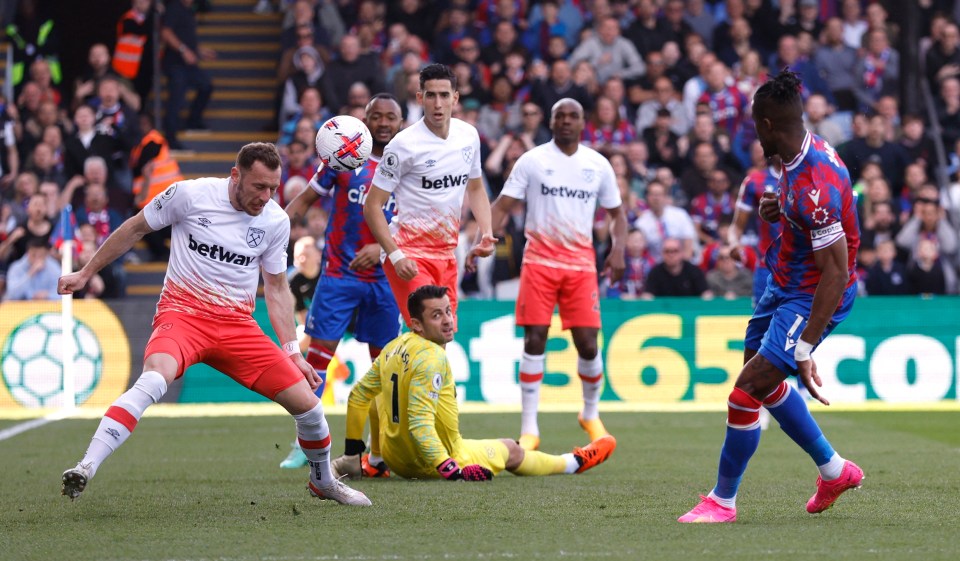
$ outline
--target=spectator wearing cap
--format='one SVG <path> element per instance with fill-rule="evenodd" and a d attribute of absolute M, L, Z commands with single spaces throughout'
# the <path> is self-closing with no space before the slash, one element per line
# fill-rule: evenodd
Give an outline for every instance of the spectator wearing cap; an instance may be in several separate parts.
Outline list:
<path fill-rule="evenodd" d="M 6 300 L 53 300 L 58 299 L 57 286 L 61 271 L 60 264 L 50 256 L 50 243 L 45 239 L 35 238 L 28 241 L 25 255 L 12 263 L 7 272 L 7 287 Z"/>
<path fill-rule="evenodd" d="M 619 24 L 615 18 L 607 17 L 600 23 L 598 33 L 582 42 L 572 53 L 570 59 L 571 64 L 575 65 L 582 61 L 588 61 L 594 68 L 599 82 L 604 82 L 611 77 L 617 76 L 625 80 L 635 80 L 644 74 L 646 70 L 644 62 L 633 43 L 621 36 Z"/>
<path fill-rule="evenodd" d="M 796 36 L 803 32 L 808 33 L 815 38 L 820 36 L 823 29 L 823 25 L 820 21 L 819 16 L 820 0 L 797 0 L 797 7 L 795 11 L 789 11 L 784 9 L 787 3 L 781 3 L 781 13 L 780 22 L 784 33 L 790 34 Z"/>
<path fill-rule="evenodd" d="M 667 166 L 679 171 L 681 161 L 678 144 L 679 136 L 671 128 L 674 121 L 670 110 L 666 108 L 659 108 L 656 113 L 654 124 L 643 129 L 642 137 L 650 152 L 650 164 L 656 167 Z"/>
<path fill-rule="evenodd" d="M 282 125 L 300 110 L 299 101 L 304 91 L 308 88 L 317 88 L 321 93 L 322 99 L 327 99 L 331 96 L 331 92 L 327 91 L 328 85 L 327 81 L 323 80 L 324 68 L 319 52 L 313 46 L 305 46 L 297 49 L 293 57 L 293 62 L 295 70 L 285 82 L 280 114 L 280 124 Z"/>

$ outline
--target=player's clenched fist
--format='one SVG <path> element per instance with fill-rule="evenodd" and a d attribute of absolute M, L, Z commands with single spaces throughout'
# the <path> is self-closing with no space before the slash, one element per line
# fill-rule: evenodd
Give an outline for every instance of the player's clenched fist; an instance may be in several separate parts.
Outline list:
<path fill-rule="evenodd" d="M 762 219 L 768 222 L 774 223 L 780 221 L 781 212 L 779 200 L 774 192 L 764 192 L 762 198 L 760 199 L 758 212 Z"/>
<path fill-rule="evenodd" d="M 58 281 L 58 294 L 71 294 L 84 288 L 89 280 L 89 278 L 84 275 L 82 271 L 78 271 L 61 277 Z"/>
<path fill-rule="evenodd" d="M 407 281 L 411 280 L 417 276 L 418 272 L 418 268 L 416 263 L 414 260 L 407 258 L 403 258 L 398 260 L 394 266 L 396 272 L 399 277 L 404 280 Z"/>

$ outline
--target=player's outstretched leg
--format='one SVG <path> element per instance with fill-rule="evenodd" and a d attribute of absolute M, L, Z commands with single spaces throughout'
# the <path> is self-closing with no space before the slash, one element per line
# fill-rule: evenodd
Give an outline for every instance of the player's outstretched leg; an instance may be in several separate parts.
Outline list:
<path fill-rule="evenodd" d="M 616 447 L 616 441 L 613 436 L 606 434 L 584 447 L 578 447 L 573 450 L 573 454 L 579 465 L 576 473 L 582 473 L 606 461 L 614 451 Z"/>
<path fill-rule="evenodd" d="M 817 466 L 820 473 L 817 482 L 817 492 L 807 503 L 806 508 L 809 513 L 818 513 L 830 508 L 839 496 L 846 490 L 859 487 L 863 478 L 863 472 L 857 465 L 836 453 L 813 418 L 804 400 L 798 391 L 783 381 L 763 402 L 765 407 L 778 422 L 784 432 L 808 454 Z"/>
<path fill-rule="evenodd" d="M 372 504 L 365 494 L 349 487 L 332 476 L 329 459 L 331 444 L 329 428 L 324 416 L 322 405 L 318 400 L 313 408 L 299 415 L 293 415 L 297 425 L 298 440 L 303 451 L 307 457 L 310 474 L 307 488 L 312 495 L 319 498 L 332 500 L 342 504 L 357 506 L 368 506 Z"/>
<path fill-rule="evenodd" d="M 677 519 L 680 523 L 713 523 L 732 522 L 736 520 L 736 496 L 741 479 L 750 459 L 758 447 L 760 438 L 759 417 L 761 402 L 736 386 L 728 398 L 728 413 L 726 437 L 721 452 L 716 487 L 706 496 L 701 496 L 701 502 L 689 512 Z"/>
<path fill-rule="evenodd" d="M 118 398 L 106 412 L 91 440 L 83 459 L 73 468 L 66 470 L 62 475 L 62 489 L 61 494 L 68 497 L 72 500 L 78 498 L 94 476 L 101 463 L 121 445 L 132 433 L 147 406 L 157 403 L 167 390 L 166 379 L 157 371 L 144 371 L 133 386 Z"/>
<path fill-rule="evenodd" d="M 539 476 L 581 473 L 598 465 L 608 459 L 616 447 L 616 441 L 612 436 L 606 435 L 600 439 L 582 448 L 578 447 L 571 452 L 559 455 L 555 455 L 533 450 L 524 450 L 514 441 L 506 439 L 501 440 L 508 455 L 505 460 L 506 468 L 517 476 Z"/>
<path fill-rule="evenodd" d="M 538 423 L 537 419 L 540 389 L 543 377 L 545 358 L 544 354 L 534 355 L 524 352 L 521 360 L 519 377 L 521 392 L 522 411 L 521 416 L 521 435 L 518 441 L 520 446 L 526 450 L 538 450 L 540 443 Z"/>

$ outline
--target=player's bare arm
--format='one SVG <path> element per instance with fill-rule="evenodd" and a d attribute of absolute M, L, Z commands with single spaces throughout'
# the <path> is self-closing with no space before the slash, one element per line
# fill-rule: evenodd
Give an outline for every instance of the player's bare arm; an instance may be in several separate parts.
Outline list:
<path fill-rule="evenodd" d="M 364 204 L 363 211 L 364 218 L 372 234 L 391 260 L 399 277 L 404 280 L 411 280 L 416 276 L 418 271 L 416 263 L 412 260 L 405 257 L 393 258 L 389 256 L 396 256 L 399 249 L 392 237 L 384 214 L 382 209 L 389 199 L 390 193 L 373 184 L 370 188 L 367 198 Z"/>
<path fill-rule="evenodd" d="M 291 225 L 300 223 L 304 220 L 307 210 L 321 197 L 313 189 L 307 188 L 300 193 L 292 200 L 288 204 L 285 209 L 286 212 L 291 221 Z"/>
<path fill-rule="evenodd" d="M 478 225 L 478 236 L 464 266 L 470 271 L 475 270 L 475 261 L 477 257 L 487 257 L 493 253 L 497 239 L 492 234 L 490 202 L 485 188 L 480 178 L 469 179 L 466 191 L 472 213 Z"/>
<path fill-rule="evenodd" d="M 83 288 L 91 278 L 104 267 L 129 251 L 137 241 L 152 230 L 141 212 L 125 221 L 115 232 L 111 234 L 86 265 L 79 271 L 61 277 L 58 282 L 58 294 L 70 294 Z"/>
<path fill-rule="evenodd" d="M 728 230 L 728 238 L 727 242 L 730 247 L 730 253 L 732 258 L 738 261 L 742 261 L 744 257 L 741 252 L 740 243 L 741 238 L 747 226 L 750 216 L 749 212 L 745 211 L 738 202 L 744 200 L 744 194 L 746 190 L 748 180 L 744 180 L 741 184 L 737 198 L 738 203 L 735 207 L 733 220 Z"/>
<path fill-rule="evenodd" d="M 614 208 L 607 209 L 608 216 L 611 220 L 610 229 L 611 248 L 604 264 L 604 274 L 609 278 L 611 282 L 615 282 L 621 279 L 625 270 L 625 246 L 627 234 L 627 227 L 626 214 L 620 205 Z"/>
<path fill-rule="evenodd" d="M 810 317 L 799 339 L 814 346 L 819 341 L 826 327 L 839 304 L 849 279 L 849 272 L 847 266 L 847 250 L 846 237 L 842 236 L 831 245 L 814 251 L 814 259 L 817 267 L 821 272 L 821 279 L 814 295 Z M 813 359 L 806 361 L 798 361 L 798 374 L 813 397 L 829 406 L 829 401 L 819 395 L 817 388 L 822 385 Z"/>
<path fill-rule="evenodd" d="M 265 270 L 261 270 L 264 281 L 264 296 L 271 325 L 281 343 L 297 340 L 294 316 L 294 299 L 289 287 L 289 283 L 285 271 L 278 274 L 270 274 Z M 306 362 L 298 347 L 291 350 L 289 357 L 303 374 L 312 389 L 319 387 L 320 377 L 313 368 Z"/>
<path fill-rule="evenodd" d="M 491 218 L 492 232 L 496 235 L 502 235 L 507 219 L 520 200 L 501 194 L 498 197 L 491 206 Z"/>

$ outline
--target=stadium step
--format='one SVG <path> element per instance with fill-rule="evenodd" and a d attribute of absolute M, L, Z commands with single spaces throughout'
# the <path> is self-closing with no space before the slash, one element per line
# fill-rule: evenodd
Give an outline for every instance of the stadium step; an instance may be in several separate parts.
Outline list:
<path fill-rule="evenodd" d="M 276 70 L 280 55 L 281 14 L 253 14 L 256 0 L 218 0 L 212 3 L 212 11 L 198 15 L 198 28 L 201 44 L 218 52 L 215 60 L 201 62 L 201 67 L 208 71 L 213 81 L 214 91 L 203 120 L 212 128 L 210 132 L 182 131 L 178 138 L 186 150 L 175 154 L 184 174 L 188 176 L 221 176 L 227 173 L 234 162 L 237 150 L 246 143 L 256 141 L 274 142 L 277 138 L 277 132 L 263 132 L 265 128 L 275 127 L 274 102 L 277 89 Z M 194 95 L 191 91 L 187 100 L 192 100 Z"/>
<path fill-rule="evenodd" d="M 201 45 L 217 51 L 217 59 L 210 61 L 202 61 L 201 65 L 211 76 L 214 88 L 211 100 L 203 118 L 210 127 L 211 131 L 182 131 L 177 138 L 186 149 L 172 154 L 179 163 L 184 177 L 188 179 L 203 177 L 226 177 L 234 163 L 237 151 L 245 144 L 256 141 L 276 142 L 278 132 L 264 130 L 275 126 L 274 101 L 278 86 L 276 72 L 280 56 L 281 14 L 253 14 L 257 0 L 214 0 L 211 12 L 198 14 L 198 33 Z M 125 265 L 128 281 L 128 294 L 156 296 L 160 291 L 167 263 L 143 263 Z M 141 243 L 135 247 L 139 256 L 147 257 L 146 246 Z M 188 102 L 194 98 L 195 92 L 188 92 Z M 162 100 L 166 100 L 165 79 Z"/>

